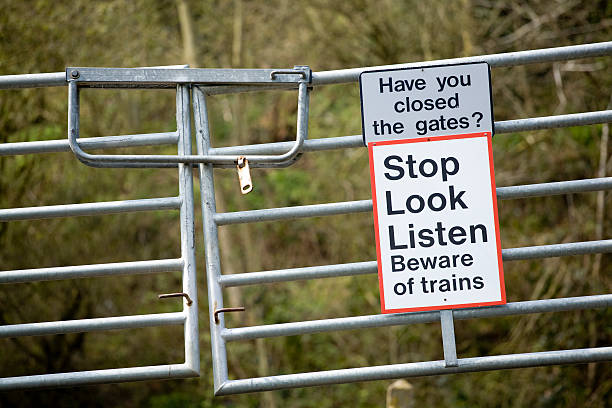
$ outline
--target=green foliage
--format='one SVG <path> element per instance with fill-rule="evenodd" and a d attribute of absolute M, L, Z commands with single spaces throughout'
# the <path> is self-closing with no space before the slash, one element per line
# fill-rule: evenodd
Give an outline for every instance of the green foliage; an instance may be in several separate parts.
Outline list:
<path fill-rule="evenodd" d="M 196 395 L 189 393 L 181 393 L 176 392 L 172 393 L 152 396 L 147 402 L 146 406 L 153 408 L 206 408 L 212 406 L 211 404 L 205 403 Z"/>

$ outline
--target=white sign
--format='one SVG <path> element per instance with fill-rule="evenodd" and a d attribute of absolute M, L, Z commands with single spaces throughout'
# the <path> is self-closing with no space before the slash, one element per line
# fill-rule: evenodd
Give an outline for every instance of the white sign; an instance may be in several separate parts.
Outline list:
<path fill-rule="evenodd" d="M 390 313 L 506 304 L 491 141 L 493 128 L 489 65 L 485 63 L 462 64 L 364 72 L 360 76 L 363 133 L 369 152 L 382 313 Z"/>
<path fill-rule="evenodd" d="M 492 156 L 491 133 L 485 132 L 472 134 L 377 142 L 369 143 L 372 193 L 373 197 L 379 279 L 382 313 L 390 313 L 506 304 Z"/>
<path fill-rule="evenodd" d="M 360 76 L 360 84 L 362 103 L 362 122 L 365 145 L 377 141 L 394 140 L 441 135 L 451 135 L 481 132 L 493 133 L 493 120 L 490 85 L 490 69 L 486 62 L 363 72 Z"/>

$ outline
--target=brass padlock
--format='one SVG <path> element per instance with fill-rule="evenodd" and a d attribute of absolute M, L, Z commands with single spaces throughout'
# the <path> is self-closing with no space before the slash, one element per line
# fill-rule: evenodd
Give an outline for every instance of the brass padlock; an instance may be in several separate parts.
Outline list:
<path fill-rule="evenodd" d="M 250 172 L 248 161 L 245 156 L 239 156 L 237 163 L 237 168 L 240 185 L 240 190 L 243 195 L 249 193 L 253 188 Z"/>

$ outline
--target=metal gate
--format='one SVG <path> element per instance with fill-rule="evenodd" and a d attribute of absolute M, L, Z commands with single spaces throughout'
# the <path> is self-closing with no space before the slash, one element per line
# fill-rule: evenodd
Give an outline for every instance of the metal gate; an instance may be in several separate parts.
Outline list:
<path fill-rule="evenodd" d="M 179 210 L 180 216 L 181 258 L 143 261 L 6 271 L 0 272 L 0 284 L 31 282 L 119 275 L 182 272 L 183 292 L 179 296 L 184 297 L 183 310 L 179 312 L 18 324 L 0 326 L 0 338 L 87 332 L 172 325 L 184 325 L 185 362 L 178 364 L 122 368 L 4 378 L 0 380 L 0 390 L 45 387 L 57 387 L 75 385 L 158 379 L 195 377 L 199 375 L 199 353 L 194 228 L 194 209 L 192 169 L 188 164 L 178 164 L 179 177 L 178 196 L 146 199 L 6 209 L 0 210 L 0 222 L 68 217 L 100 215 L 159 210 Z M 82 144 L 93 149 L 168 144 L 177 145 L 179 157 L 191 154 L 189 95 L 188 86 L 177 86 L 176 99 L 176 131 L 157 134 L 90 138 Z M 50 141 L 9 143 L 0 145 L 0 155 L 19 155 L 66 151 L 71 150 L 67 139 Z M 3 77 L 1 87 L 60 86 L 66 85 L 65 76 L 43 74 L 26 76 Z"/>
<path fill-rule="evenodd" d="M 147 367 L 10 378 L 0 380 L 0 389 L 26 388 L 190 376 L 198 374 L 197 322 L 193 244 L 191 164 L 199 166 L 200 177 L 214 382 L 216 395 L 222 395 L 320 385 L 418 376 L 612 360 L 612 346 L 605 347 L 465 358 L 457 358 L 454 340 L 453 319 L 470 319 L 607 307 L 612 304 L 612 294 L 516 302 L 502 306 L 388 315 L 372 315 L 234 328 L 225 327 L 224 313 L 233 310 L 223 305 L 223 289 L 228 287 L 377 273 L 375 261 L 223 275 L 219 255 L 218 228 L 225 225 L 324 216 L 372 211 L 372 201 L 367 200 L 223 213 L 216 212 L 213 176 L 214 168 L 232 166 L 245 158 L 255 167 L 281 167 L 290 165 L 303 153 L 335 149 L 364 147 L 361 135 L 306 140 L 308 117 L 308 91 L 310 87 L 356 82 L 360 73 L 367 69 L 484 61 L 494 68 L 608 55 L 612 55 L 612 42 L 408 64 L 310 73 L 308 67 L 296 67 L 291 70 L 233 70 L 68 68 L 66 73 L 0 78 L 0 87 L 60 85 L 69 85 L 69 141 L 49 144 L 46 149 L 71 149 L 84 164 L 102 167 L 162 167 L 178 165 L 181 176 L 180 196 L 162 201 L 133 203 L 129 205 L 113 204 L 70 205 L 57 208 L 0 210 L 0 220 L 36 218 L 42 213 L 51 216 L 71 215 L 151 208 L 181 208 L 182 260 L 152 261 L 157 266 L 168 263 L 184 269 L 184 291 L 194 302 L 190 307 L 185 299 L 184 313 L 110 318 L 85 321 L 23 324 L 0 327 L 0 337 L 135 327 L 168 323 L 185 323 L 186 363 L 178 366 Z M 226 343 L 235 341 L 353 329 L 442 322 L 445 360 L 419 362 L 230 380 L 227 365 Z M 91 155 L 81 148 L 134 142 L 125 141 L 78 139 L 78 88 L 87 86 L 114 87 L 177 87 L 177 112 L 178 134 L 147 135 L 141 140 L 176 141 L 179 145 L 179 156 L 115 155 Z M 206 105 L 207 98 L 215 94 L 298 87 L 298 123 L 296 141 L 218 148 L 212 147 Z M 612 176 L 590 179 L 497 188 L 497 196 L 500 200 L 596 191 L 612 189 Z M 612 122 L 612 110 L 494 122 L 496 134 Z M 612 252 L 612 239 L 504 249 L 503 261 L 513 261 L 572 255 Z M 130 264 L 123 268 L 117 267 L 88 266 L 77 268 L 0 272 L 0 282 L 49 279 L 111 273 L 128 273 L 149 267 Z M 0 154 L 25 154 L 46 148 L 31 142 L 0 145 Z M 189 88 L 192 94 L 197 155 L 190 152 L 188 102 Z"/>

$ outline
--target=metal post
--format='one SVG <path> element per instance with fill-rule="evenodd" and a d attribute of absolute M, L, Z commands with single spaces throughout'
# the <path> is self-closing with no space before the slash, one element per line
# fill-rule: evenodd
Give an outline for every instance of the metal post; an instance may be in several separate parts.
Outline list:
<path fill-rule="evenodd" d="M 179 166 L 179 195 L 182 200 L 180 210 L 181 254 L 183 261 L 183 292 L 189 295 L 192 301 L 183 300 L 183 312 L 185 316 L 184 334 L 185 338 L 185 364 L 199 374 L 200 368 L 197 295 L 195 249 L 194 211 L 193 172 L 191 165 L 182 162 Z M 178 85 L 176 99 L 176 120 L 179 137 L 178 148 L 178 155 L 191 155 L 190 101 L 189 85 Z"/>
<path fill-rule="evenodd" d="M 440 317 L 441 324 L 445 366 L 448 367 L 457 367 L 458 363 L 456 349 L 453 316 L 453 310 L 440 310 Z"/>
<path fill-rule="evenodd" d="M 226 345 L 221 333 L 224 328 L 224 313 L 219 314 L 217 323 L 214 318 L 215 310 L 223 308 L 223 298 L 222 289 L 219 283 L 219 277 L 221 276 L 219 250 L 218 229 L 214 219 L 216 212 L 216 207 L 213 172 L 213 165 L 200 163 L 199 167 L 203 224 L 209 310 L 209 318 L 213 366 L 214 388 L 218 391 L 228 378 Z M 196 85 L 193 89 L 193 105 L 196 130 L 197 155 L 207 155 L 211 146 L 205 91 Z"/>

